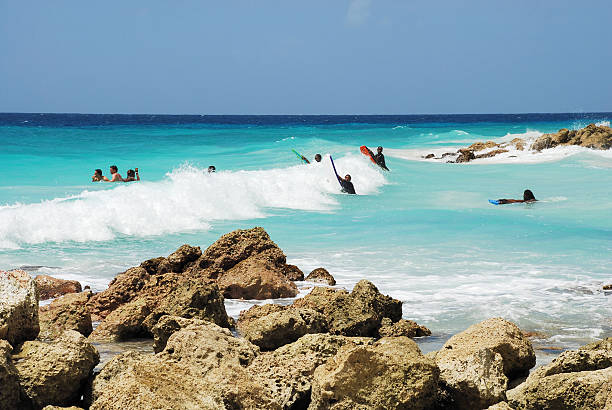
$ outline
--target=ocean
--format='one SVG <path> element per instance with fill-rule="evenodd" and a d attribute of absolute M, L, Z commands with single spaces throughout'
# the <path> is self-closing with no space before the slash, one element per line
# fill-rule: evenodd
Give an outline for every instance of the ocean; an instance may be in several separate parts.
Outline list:
<path fill-rule="evenodd" d="M 538 341 L 544 350 L 566 349 L 612 335 L 612 296 L 602 291 L 603 284 L 612 282 L 612 151 L 597 151 L 576 147 L 555 148 L 538 153 L 515 151 L 464 165 L 422 159 L 425 154 L 449 152 L 477 141 L 508 141 L 517 137 L 532 141 L 543 133 L 565 128 L 578 129 L 592 123 L 609 125 L 612 113 L 569 114 L 370 116 L 196 116 L 43 114 L 0 114 L 0 161 L 3 165 L 0 181 L 0 269 L 27 267 L 34 274 L 43 273 L 74 280 L 102 291 L 116 274 L 151 257 L 166 256 L 184 243 L 206 247 L 223 234 L 239 228 L 263 226 L 292 262 L 306 272 L 323 265 L 337 280 L 339 286 L 349 289 L 360 279 L 369 279 L 383 292 L 403 301 L 404 316 L 430 328 L 435 336 L 418 341 L 427 352 L 452 335 L 485 318 L 501 316 L 517 323 L 523 330 L 541 333 Z M 124 177 L 127 169 L 139 167 L 142 182 L 126 184 L 90 183 L 95 168 L 101 168 L 106 176 L 114 163 Z M 383 172 L 359 152 L 359 145 L 383 146 L 390 172 Z M 340 174 L 351 173 L 358 196 L 341 194 L 328 157 L 332 155 Z M 521 198 L 524 188 L 533 190 L 538 203 L 492 206 L 487 199 Z M 290 150 L 294 149 L 312 160 L 316 153 L 323 154 L 323 162 L 305 166 Z M 252 301 L 227 301 L 228 312 L 235 316 Z M 207 166 L 216 165 L 217 173 L 208 174 Z"/>

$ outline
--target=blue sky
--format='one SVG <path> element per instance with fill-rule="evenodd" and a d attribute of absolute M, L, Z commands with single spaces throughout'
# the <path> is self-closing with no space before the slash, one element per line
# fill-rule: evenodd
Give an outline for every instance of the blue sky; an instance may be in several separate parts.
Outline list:
<path fill-rule="evenodd" d="M 612 30 L 612 1 L 477 0 L 471 1 L 402 0 L 218 1 L 16 1 L 0 0 L 0 112 L 170 113 L 217 114 L 373 114 L 612 111 Z"/>

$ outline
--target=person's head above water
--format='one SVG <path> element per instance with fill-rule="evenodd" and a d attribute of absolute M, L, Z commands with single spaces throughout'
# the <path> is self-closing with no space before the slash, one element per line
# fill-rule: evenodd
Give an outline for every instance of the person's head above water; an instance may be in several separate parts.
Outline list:
<path fill-rule="evenodd" d="M 524 191 L 523 200 L 526 201 L 532 201 L 536 200 L 534 195 L 531 190 L 526 190 Z"/>
<path fill-rule="evenodd" d="M 135 171 L 131 169 L 130 168 L 127 172 L 127 176 L 129 177 L 133 177 L 131 178 L 135 177 Z"/>
<path fill-rule="evenodd" d="M 348 173 L 345 177 L 345 180 L 350 182 L 351 181 L 351 177 Z"/>
<path fill-rule="evenodd" d="M 383 148 L 382 146 L 378 146 L 377 151 L 380 155 L 381 152 L 382 154 Z"/>
<path fill-rule="evenodd" d="M 95 171 L 94 175 L 99 176 L 101 177 L 102 175 L 102 170 L 100 169 L 95 169 Z"/>
<path fill-rule="evenodd" d="M 118 171 L 118 169 L 116 165 L 112 165 L 111 164 L 110 169 L 111 174 L 117 173 Z"/>
<path fill-rule="evenodd" d="M 217 171 L 216 170 L 215 166 L 212 165 L 208 167 L 208 171 L 209 173 L 213 172 Z"/>
<path fill-rule="evenodd" d="M 314 158 L 316 162 L 321 162 L 322 158 L 320 154 L 316 154 Z"/>

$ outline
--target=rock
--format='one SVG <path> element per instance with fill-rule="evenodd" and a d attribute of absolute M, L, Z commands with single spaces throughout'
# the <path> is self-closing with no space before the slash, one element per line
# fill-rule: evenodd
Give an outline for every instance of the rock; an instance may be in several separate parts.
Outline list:
<path fill-rule="evenodd" d="M 182 272 L 188 264 L 197 260 L 202 254 L 200 247 L 195 247 L 185 244 L 180 247 L 174 252 L 166 258 L 160 261 L 157 267 L 157 274 L 161 274 L 169 272 Z"/>
<path fill-rule="evenodd" d="M 282 311 L 289 307 L 281 305 L 275 304 L 265 304 L 263 305 L 255 305 L 251 306 L 248 310 L 241 311 L 239 317 L 237 324 L 238 329 L 245 328 L 252 322 L 262 317 L 269 315 L 269 314 Z"/>
<path fill-rule="evenodd" d="M 295 265 L 286 264 L 284 270 L 284 274 L 287 278 L 288 279 L 292 281 L 303 281 L 304 279 L 304 273 Z"/>
<path fill-rule="evenodd" d="M 454 336 L 446 342 L 442 349 L 435 354 L 435 360 L 440 370 L 440 382 L 442 390 L 447 393 L 454 407 L 461 409 L 468 409 L 478 406 L 483 408 L 504 400 L 508 381 L 526 374 L 530 368 L 535 365 L 535 356 L 530 341 L 523 336 L 519 328 L 512 323 L 500 318 L 493 318 L 481 322 Z"/>
<path fill-rule="evenodd" d="M 87 303 L 93 293 L 89 292 L 82 292 L 80 293 L 71 293 L 60 297 L 51 302 L 51 304 L 39 308 L 39 318 L 40 328 L 39 339 L 44 340 L 51 340 L 61 336 L 65 330 L 73 330 L 77 331 L 87 338 L 92 331 L 92 323 L 91 316 L 87 308 Z"/>
<path fill-rule="evenodd" d="M 72 406 L 68 407 L 64 407 L 49 405 L 50 406 L 46 406 L 41 410 L 84 410 L 80 407 Z"/>
<path fill-rule="evenodd" d="M 5 340 L 0 340 L 0 409 L 14 409 L 18 408 L 20 398 L 19 394 L 20 390 L 17 373 L 10 357 L 12 350 L 12 346 Z"/>
<path fill-rule="evenodd" d="M 56 405 L 67 406 L 77 403 L 80 399 L 82 387 L 99 361 L 98 351 L 87 341 L 85 337 L 76 331 L 68 330 L 52 344 L 36 341 L 26 341 L 12 358 L 16 361 L 16 367 L 21 387 L 24 393 L 34 406 L 39 408 L 48 405 Z"/>
<path fill-rule="evenodd" d="M 500 402 L 491 406 L 486 409 L 488 410 L 512 410 L 512 409 L 508 404 L 508 403 L 504 401 L 505 402 Z"/>
<path fill-rule="evenodd" d="M 306 334 L 327 332 L 327 323 L 325 317 L 320 313 L 314 310 L 305 308 L 293 308 L 272 313 L 254 320 L 247 324 L 241 323 L 240 331 L 243 336 L 252 343 L 264 350 L 273 350 L 285 344 L 294 342 Z"/>
<path fill-rule="evenodd" d="M 475 159 L 486 158 L 494 157 L 495 156 L 499 154 L 508 152 L 508 150 L 506 149 L 496 149 L 498 150 L 493 150 L 486 153 L 475 156 Z"/>
<path fill-rule="evenodd" d="M 191 325 L 199 325 L 206 326 L 206 321 L 195 319 L 188 319 L 176 316 L 165 315 L 160 318 L 155 326 L 151 330 L 154 340 L 153 348 L 155 353 L 159 353 L 165 349 L 168 340 L 170 336 L 178 331 Z"/>
<path fill-rule="evenodd" d="M 454 162 L 457 163 L 463 163 L 468 162 L 475 159 L 475 155 L 473 151 L 468 149 L 461 149 L 458 151 L 459 155 Z"/>
<path fill-rule="evenodd" d="M 256 375 L 280 402 L 281 406 L 285 409 L 293 409 L 306 408 L 310 401 L 312 376 L 316 368 L 326 362 L 329 358 L 334 356 L 342 346 L 349 345 L 355 346 L 360 345 L 371 345 L 375 339 L 367 338 L 352 338 L 341 336 L 335 336 L 327 334 L 308 334 L 294 342 L 283 346 L 271 352 L 257 356 L 247 369 L 251 374 Z"/>
<path fill-rule="evenodd" d="M 425 159 L 430 159 L 435 157 L 436 156 L 432 153 L 429 153 L 431 154 L 426 154 L 428 155 L 422 157 Z"/>
<path fill-rule="evenodd" d="M 508 402 L 513 409 L 606 409 L 612 408 L 612 366 L 601 370 L 554 374 L 546 377 L 529 377 L 526 382 L 507 392 Z"/>
<path fill-rule="evenodd" d="M 612 290 L 612 284 L 608 284 L 603 286 L 603 290 Z"/>
<path fill-rule="evenodd" d="M 65 280 L 56 278 L 46 275 L 37 275 L 34 279 L 39 295 L 39 300 L 45 300 L 58 297 L 70 293 L 80 293 L 82 290 L 81 284 L 77 281 L 73 280 Z"/>
<path fill-rule="evenodd" d="M 144 323 L 146 318 L 150 315 L 151 311 L 150 302 L 145 298 L 140 298 L 123 305 L 111 312 L 96 328 L 89 337 L 89 340 L 114 342 L 118 342 L 140 337 L 149 337 L 150 333 L 148 328 Z"/>
<path fill-rule="evenodd" d="M 104 291 L 93 295 L 88 304 L 90 312 L 94 318 L 103 318 L 122 305 L 136 298 L 151 276 L 144 268 L 138 267 L 131 268 L 115 277 L 110 283 L 108 288 Z"/>
<path fill-rule="evenodd" d="M 394 337 L 405 336 L 410 338 L 427 336 L 431 336 L 431 331 L 424 326 L 419 325 L 414 321 L 402 319 L 395 323 L 394 323 L 388 318 L 383 318 L 378 332 L 380 337 Z"/>
<path fill-rule="evenodd" d="M 523 151 L 525 147 L 526 144 L 524 140 L 520 138 L 515 138 L 511 140 L 510 144 L 514 146 L 517 150 Z"/>
<path fill-rule="evenodd" d="M 280 406 L 261 382 L 247 372 L 246 368 L 258 354 L 258 349 L 245 340 L 236 338 L 227 330 L 207 322 L 187 326 L 171 335 L 164 350 L 156 355 L 148 355 L 130 352 L 115 357 L 109 361 L 95 378 L 86 396 L 86 400 L 92 409 L 112 409 L 135 408 L 142 409 L 165 408 L 178 408 L 195 409 L 215 409 L 232 408 L 257 409 L 280 409 Z"/>
<path fill-rule="evenodd" d="M 269 261 L 255 258 L 251 258 L 240 262 L 224 273 L 218 278 L 217 282 L 225 297 L 233 299 L 267 299 L 295 297 L 298 292 L 297 286 L 286 277 L 281 269 L 271 264 Z"/>
<path fill-rule="evenodd" d="M 37 336 L 39 332 L 38 303 L 38 297 L 35 282 L 28 273 L 22 270 L 16 270 L 12 271 L 0 271 L 0 339 L 5 339 L 13 346 L 27 340 L 34 340 Z"/>
<path fill-rule="evenodd" d="M 349 409 L 353 408 L 366 409 L 427 409 L 433 407 L 436 396 L 436 389 L 438 378 L 438 370 L 434 362 L 422 355 L 415 342 L 406 337 L 382 338 L 372 346 L 355 346 L 347 345 L 340 348 L 337 354 L 315 370 L 312 382 L 312 395 L 309 410 L 328 409 Z"/>
<path fill-rule="evenodd" d="M 467 148 L 467 150 L 474 151 L 479 151 L 492 148 L 497 147 L 500 145 L 492 141 L 487 141 L 485 142 L 478 142 L 474 143 Z"/>
<path fill-rule="evenodd" d="M 401 308 L 402 302 L 388 296 L 382 295 L 372 283 L 366 280 L 362 280 L 355 285 L 351 294 L 346 291 L 321 287 L 316 287 L 302 299 L 297 299 L 292 306 L 310 308 L 321 312 L 327 320 L 330 333 L 347 336 L 366 336 L 373 337 L 377 336 L 383 318 L 388 317 L 393 323 L 401 319 L 402 312 Z"/>
<path fill-rule="evenodd" d="M 140 264 L 140 267 L 146 270 L 149 275 L 156 275 L 158 272 L 159 266 L 162 262 L 166 260 L 166 258 L 162 257 L 157 257 L 145 261 Z"/>
<path fill-rule="evenodd" d="M 326 284 L 332 286 L 336 285 L 336 282 L 334 278 L 326 269 L 322 268 L 317 268 L 312 271 L 308 275 L 305 280 L 317 283 L 321 283 Z"/>
<path fill-rule="evenodd" d="M 594 124 L 589 124 L 588 126 L 579 130 L 574 130 L 562 129 L 555 133 L 545 134 L 539 137 L 532 145 L 530 149 L 540 151 L 543 149 L 552 148 L 561 145 L 576 145 L 594 149 L 605 150 L 612 148 L 612 128 L 605 126 L 597 126 Z"/>
<path fill-rule="evenodd" d="M 445 153 L 441 155 L 441 158 L 444 158 L 448 156 L 454 156 L 458 154 L 456 153 L 448 152 L 450 153 Z"/>

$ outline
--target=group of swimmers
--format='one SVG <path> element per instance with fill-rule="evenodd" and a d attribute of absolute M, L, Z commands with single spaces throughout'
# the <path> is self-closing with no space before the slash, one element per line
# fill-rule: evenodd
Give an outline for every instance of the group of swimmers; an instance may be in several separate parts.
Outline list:
<path fill-rule="evenodd" d="M 102 174 L 102 169 L 96 169 L 92 178 L 92 182 L 129 182 L 140 181 L 140 178 L 138 168 L 133 169 L 135 170 L 129 169 L 127 172 L 127 177 L 123 178 L 118 172 L 118 167 L 115 165 L 111 165 L 110 168 L 111 177 L 110 179 Z"/>

